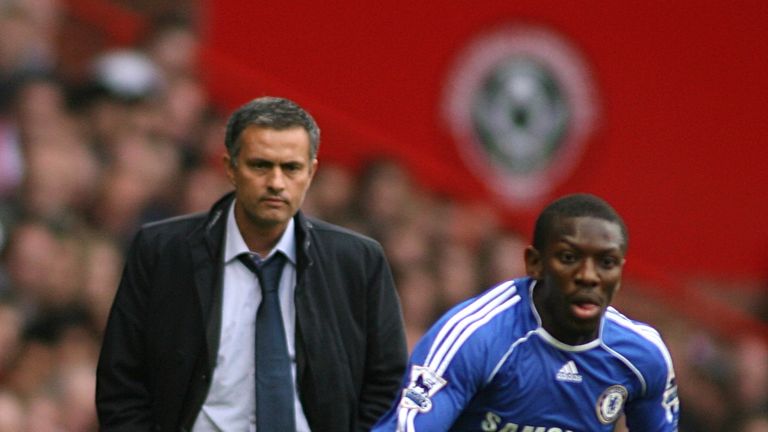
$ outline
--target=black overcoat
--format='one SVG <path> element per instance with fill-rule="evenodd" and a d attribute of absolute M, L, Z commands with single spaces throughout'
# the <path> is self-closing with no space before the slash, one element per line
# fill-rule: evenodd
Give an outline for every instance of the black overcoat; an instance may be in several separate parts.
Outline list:
<path fill-rule="evenodd" d="M 105 431 L 189 431 L 206 397 L 218 349 L 223 271 L 222 255 L 227 215 L 234 194 L 229 194 L 217 202 L 209 212 L 179 217 L 146 225 L 138 232 L 128 252 L 126 264 L 106 328 L 97 370 L 97 408 L 101 429 Z M 390 406 L 400 385 L 407 357 L 401 310 L 388 264 L 379 243 L 363 235 L 299 214 L 295 216 L 297 247 L 297 284 L 295 292 L 297 376 L 300 399 L 312 430 L 335 432 L 367 430 Z"/>

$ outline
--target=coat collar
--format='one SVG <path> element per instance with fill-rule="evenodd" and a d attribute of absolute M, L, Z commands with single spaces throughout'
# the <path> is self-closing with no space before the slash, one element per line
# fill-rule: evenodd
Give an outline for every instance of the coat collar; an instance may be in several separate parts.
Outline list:
<path fill-rule="evenodd" d="M 222 256 L 222 249 L 224 244 L 226 225 L 226 217 L 227 211 L 235 197 L 234 192 L 230 192 L 218 200 L 211 208 L 206 218 L 202 228 L 203 234 L 203 240 L 211 258 L 216 259 Z"/>
<path fill-rule="evenodd" d="M 231 205 L 235 197 L 234 192 L 230 192 L 218 200 L 211 208 L 205 220 L 203 227 L 203 240 L 210 257 L 216 260 L 222 257 L 223 249 L 225 241 L 226 223 L 227 212 Z M 314 227 L 312 221 L 300 211 L 294 216 L 294 226 L 296 238 L 297 268 L 299 276 L 307 266 L 313 265 L 313 261 L 310 254 L 311 240 L 311 232 Z"/>
<path fill-rule="evenodd" d="M 306 268 L 313 265 L 313 260 L 310 253 L 311 241 L 312 236 L 310 234 L 313 228 L 313 223 L 300 210 L 294 217 L 296 238 L 297 268 L 297 273 L 300 277 Z"/>

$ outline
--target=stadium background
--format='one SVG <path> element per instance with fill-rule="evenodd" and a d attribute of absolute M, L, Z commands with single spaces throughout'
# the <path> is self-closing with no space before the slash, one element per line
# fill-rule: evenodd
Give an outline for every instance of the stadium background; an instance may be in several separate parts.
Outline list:
<path fill-rule="evenodd" d="M 314 114 L 322 128 L 321 175 L 306 210 L 371 233 L 385 245 L 395 270 L 413 339 L 442 307 L 493 281 L 495 259 L 514 270 L 520 246 L 527 241 L 533 216 L 549 198 L 568 192 L 587 191 L 602 195 L 624 215 L 632 233 L 627 283 L 617 301 L 622 309 L 661 328 L 676 359 L 685 416 L 682 431 L 739 430 L 746 416 L 765 416 L 768 400 L 768 340 L 765 279 L 768 275 L 768 231 L 761 222 L 768 209 L 765 103 L 768 98 L 768 48 L 763 35 L 768 16 L 765 4 L 748 0 L 728 8 L 719 2 L 617 2 L 590 6 L 573 2 L 450 2 L 394 2 L 374 7 L 364 2 L 297 2 L 261 8 L 243 0 L 195 2 L 72 0 L 7 1 L 2 5 L 4 22 L 27 21 L 36 37 L 3 44 L 29 44 L 38 37 L 50 45 L 42 68 L 57 75 L 70 99 L 65 113 L 94 124 L 95 109 L 76 106 L 84 87 L 98 80 L 91 67 L 97 58 L 128 48 L 158 64 L 158 18 L 174 12 L 189 20 L 195 39 L 195 65 L 189 71 L 163 71 L 166 80 L 190 84 L 194 90 L 173 92 L 149 85 L 155 104 L 189 103 L 204 106 L 189 123 L 195 131 L 163 131 L 164 138 L 184 143 L 171 148 L 191 160 L 176 172 L 182 184 L 144 197 L 135 215 L 115 214 L 129 192 L 107 200 L 104 192 L 92 192 L 95 198 L 63 200 L 59 209 L 28 209 L 24 201 L 33 168 L 24 151 L 35 139 L 20 134 L 18 177 L 6 175 L 3 191 L 3 293 L 15 300 L 2 303 L 18 321 L 18 342 L 0 346 L 0 418 L 39 417 L 46 411 L 67 430 L 90 430 L 88 365 L 99 336 L 98 318 L 82 325 L 93 338 L 73 344 L 57 322 L 55 336 L 40 337 L 40 312 L 68 302 L 36 293 L 27 307 L 17 255 L 20 228 L 41 221 L 60 238 L 77 238 L 80 230 L 62 222 L 62 215 L 84 219 L 89 231 L 120 249 L 140 221 L 199 207 L 223 188 L 213 166 L 221 120 L 229 110 L 257 95 L 274 94 L 296 99 Z M 544 194 L 522 205 L 495 195 L 484 176 L 470 168 L 441 114 L 447 79 L 461 51 L 479 35 L 510 25 L 536 26 L 556 34 L 574 46 L 591 73 L 597 109 L 595 124 L 569 174 Z M 13 97 L 3 112 L 4 131 L 21 130 L 19 96 Z M 423 224 L 439 225 L 433 236 L 442 237 L 441 251 L 412 240 Z M 45 362 L 77 349 L 87 351 L 69 371 Z M 101 159 L 103 171 L 125 168 L 116 158 L 141 158 L 124 149 Z M 24 69 L 11 61 L 1 63 L 4 81 Z M 103 174 L 90 178 L 117 187 L 123 184 Z M 96 309 L 102 310 L 110 291 L 104 286 Z M 154 112 L 133 100 L 130 109 Z M 98 209 L 98 199 L 111 203 L 112 209 Z M 478 267 L 468 275 L 455 268 Z M 424 258 L 424 254 L 445 262 L 441 265 Z M 412 267 L 413 259 L 431 262 Z"/>

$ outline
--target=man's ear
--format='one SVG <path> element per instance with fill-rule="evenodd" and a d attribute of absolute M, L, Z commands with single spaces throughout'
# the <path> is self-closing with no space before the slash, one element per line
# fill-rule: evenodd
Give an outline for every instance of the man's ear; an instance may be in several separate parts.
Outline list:
<path fill-rule="evenodd" d="M 225 168 L 225 171 L 229 180 L 232 185 L 236 185 L 235 180 L 234 172 L 234 168 L 232 165 L 232 161 L 228 153 L 226 151 L 222 156 L 222 162 Z"/>
<path fill-rule="evenodd" d="M 532 246 L 530 245 L 526 247 L 524 254 L 526 271 L 527 275 L 534 279 L 540 279 L 542 272 L 542 260 L 540 252 Z"/>

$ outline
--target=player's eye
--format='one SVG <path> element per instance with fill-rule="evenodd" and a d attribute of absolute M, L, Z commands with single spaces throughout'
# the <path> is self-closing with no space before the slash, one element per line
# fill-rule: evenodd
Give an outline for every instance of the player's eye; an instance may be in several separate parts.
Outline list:
<path fill-rule="evenodd" d="M 566 250 L 559 253 L 558 258 L 562 263 L 567 264 L 571 264 L 577 261 L 578 257 L 573 251 Z"/>
<path fill-rule="evenodd" d="M 613 256 L 605 256 L 600 258 L 599 263 L 600 266 L 606 269 L 611 269 L 619 265 L 619 259 Z"/>

